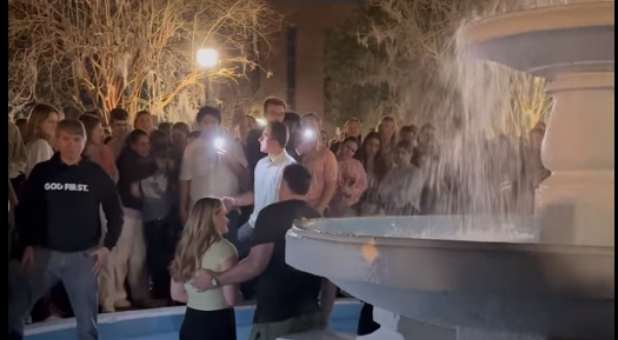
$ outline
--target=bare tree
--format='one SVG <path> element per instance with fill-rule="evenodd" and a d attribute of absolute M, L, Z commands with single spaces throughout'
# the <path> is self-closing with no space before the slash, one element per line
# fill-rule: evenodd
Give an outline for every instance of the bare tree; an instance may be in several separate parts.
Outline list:
<path fill-rule="evenodd" d="M 374 106 L 363 109 L 375 116 L 366 118 L 373 124 L 385 113 L 394 114 L 402 119 L 420 124 L 427 122 L 448 123 L 453 118 L 467 114 L 464 107 L 470 102 L 463 90 L 472 85 L 469 81 L 490 82 L 501 95 L 502 112 L 491 112 L 493 129 L 503 131 L 507 128 L 528 128 L 548 112 L 552 102 L 544 93 L 544 80 L 497 65 L 484 63 L 467 68 L 462 62 L 459 31 L 466 23 L 479 18 L 527 7 L 559 3 L 565 0 L 369 0 L 352 24 L 340 27 L 339 35 L 331 47 L 343 46 L 356 48 L 354 54 L 340 52 L 330 70 L 330 88 L 325 89 L 327 98 L 334 98 L 334 113 L 352 111 L 356 115 L 364 113 L 354 112 L 361 100 L 356 98 L 350 101 L 353 105 L 341 103 L 339 97 L 348 93 L 359 93 L 364 88 L 373 91 L 373 102 L 364 100 Z M 492 78 L 481 80 L 483 74 Z M 458 117 L 464 122 L 467 117 Z M 479 111 L 468 113 L 478 115 Z"/>
<path fill-rule="evenodd" d="M 281 17 L 262 0 L 154 0 L 144 1 L 122 0 L 9 0 L 9 49 L 10 53 L 9 92 L 10 105 L 17 109 L 33 101 L 46 101 L 61 107 L 71 107 L 80 111 L 96 107 L 106 112 L 120 105 L 132 113 L 146 108 L 157 115 L 175 119 L 180 119 L 199 104 L 204 102 L 207 83 L 238 81 L 251 70 L 260 69 L 260 61 L 269 51 L 269 36 L 280 28 Z M 219 66 L 207 71 L 196 66 L 195 56 L 197 48 L 210 47 L 218 50 L 221 58 Z"/>

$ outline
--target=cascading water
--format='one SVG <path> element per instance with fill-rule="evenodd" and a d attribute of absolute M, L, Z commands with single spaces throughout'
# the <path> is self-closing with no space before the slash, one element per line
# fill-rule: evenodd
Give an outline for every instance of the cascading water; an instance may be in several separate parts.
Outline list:
<path fill-rule="evenodd" d="M 491 240 L 493 235 L 502 240 L 512 235 L 513 240 L 522 238 L 522 230 L 526 230 L 524 239 L 530 239 L 533 209 L 534 187 L 532 180 L 538 171 L 543 171 L 542 167 L 530 167 L 531 163 L 540 157 L 540 148 L 529 140 L 528 134 L 536 122 L 530 119 L 546 118 L 551 108 L 551 98 L 544 93 L 545 80 L 493 62 L 471 58 L 468 43 L 462 33 L 465 25 L 477 17 L 463 19 L 448 44 L 453 53 L 443 53 L 438 59 L 436 77 L 433 81 L 443 88 L 445 97 L 431 96 L 418 105 L 425 107 L 424 120 L 435 127 L 435 138 L 422 149 L 426 155 L 422 166 L 428 189 L 423 198 L 432 202 L 423 215 L 458 215 L 451 221 L 458 221 L 454 230 L 464 239 L 483 236 L 482 240 Z M 521 9 L 563 4 L 567 1 L 496 1 L 493 6 L 488 6 L 481 15 L 486 16 Z M 478 225 L 476 214 L 491 222 Z"/>

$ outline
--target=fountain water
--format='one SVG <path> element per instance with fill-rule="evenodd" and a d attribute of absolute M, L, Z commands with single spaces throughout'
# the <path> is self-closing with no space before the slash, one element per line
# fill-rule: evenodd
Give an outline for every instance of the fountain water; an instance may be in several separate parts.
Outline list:
<path fill-rule="evenodd" d="M 465 53 L 470 57 L 496 62 L 547 79 L 547 91 L 553 98 L 554 104 L 542 150 L 543 163 L 552 171 L 551 177 L 543 182 L 535 194 L 535 223 L 529 222 L 525 217 L 513 220 L 510 215 L 486 216 L 425 216 L 318 220 L 298 223 L 287 235 L 286 261 L 299 269 L 329 278 L 343 289 L 378 307 L 374 314 L 382 328 L 364 339 L 495 339 L 522 338 L 613 339 L 614 296 L 613 125 L 614 1 L 577 1 L 566 5 L 535 8 L 487 18 L 468 25 L 460 32 L 465 41 Z M 476 89 L 466 89 L 464 99 L 472 100 L 480 96 L 471 91 L 500 91 L 504 89 Z M 469 181 L 472 193 L 481 177 Z M 467 140 L 475 148 L 479 143 L 475 140 Z M 473 203 L 468 211 L 477 212 Z"/>

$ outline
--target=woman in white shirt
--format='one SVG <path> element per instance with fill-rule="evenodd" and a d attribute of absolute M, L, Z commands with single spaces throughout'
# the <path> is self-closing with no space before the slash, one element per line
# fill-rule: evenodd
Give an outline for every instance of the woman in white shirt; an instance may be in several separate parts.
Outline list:
<path fill-rule="evenodd" d="M 193 207 L 176 249 L 176 253 L 170 268 L 171 280 L 171 296 L 175 301 L 188 303 L 180 332 L 180 340 L 203 339 L 236 340 L 235 317 L 233 307 L 237 299 L 238 289 L 234 285 L 213 288 L 206 291 L 198 291 L 191 284 L 191 280 L 196 272 L 200 269 L 216 272 L 226 271 L 237 263 L 238 259 L 237 251 L 233 245 L 221 236 L 228 231 L 228 220 L 226 216 L 227 211 L 219 199 L 207 197 L 197 201 Z"/>
<path fill-rule="evenodd" d="M 58 110 L 46 104 L 37 104 L 33 109 L 27 124 L 24 138 L 27 164 L 26 169 L 26 176 L 28 176 L 34 167 L 39 163 L 49 160 L 53 156 L 54 152 L 52 147 L 53 139 L 55 135 L 56 127 L 59 121 L 60 117 Z"/>

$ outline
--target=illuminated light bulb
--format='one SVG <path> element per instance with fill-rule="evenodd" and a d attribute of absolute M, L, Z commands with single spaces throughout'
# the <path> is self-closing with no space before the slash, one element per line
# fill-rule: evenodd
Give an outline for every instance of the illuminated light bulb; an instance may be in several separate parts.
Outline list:
<path fill-rule="evenodd" d="M 219 60 L 219 55 L 216 49 L 210 48 L 203 48 L 198 50 L 196 55 L 197 63 L 202 67 L 206 68 L 210 68 L 214 67 L 218 64 Z"/>

